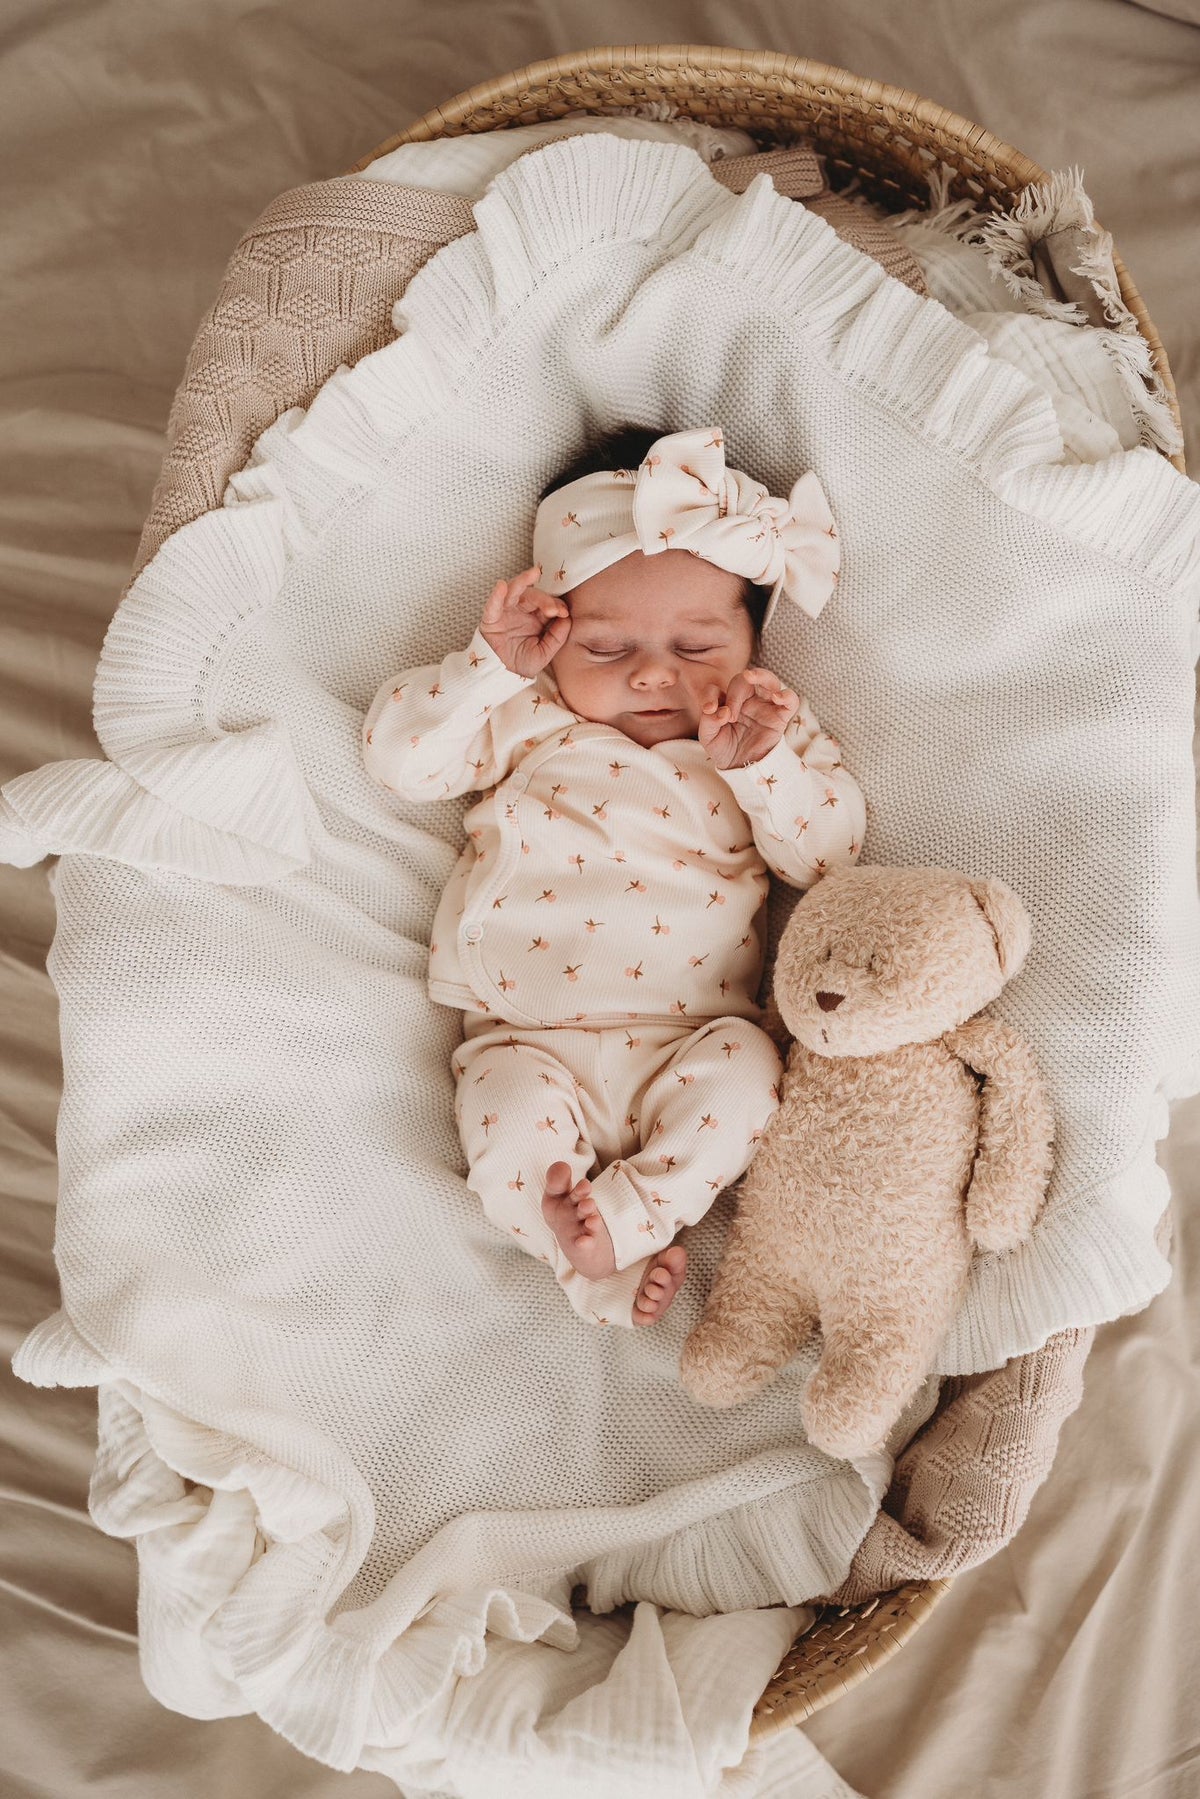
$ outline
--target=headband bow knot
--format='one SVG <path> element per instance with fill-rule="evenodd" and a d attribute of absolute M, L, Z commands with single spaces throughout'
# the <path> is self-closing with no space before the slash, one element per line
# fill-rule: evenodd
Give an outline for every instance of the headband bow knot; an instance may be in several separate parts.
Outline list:
<path fill-rule="evenodd" d="M 650 555 L 681 548 L 772 590 L 763 622 L 768 622 L 781 592 L 815 619 L 831 594 L 841 562 L 833 516 L 817 476 L 809 470 L 795 482 L 786 500 L 772 495 L 744 472 L 726 467 L 721 430 L 709 427 L 665 435 L 652 444 L 638 470 L 597 471 L 549 494 L 539 506 L 534 529 L 534 558 L 542 568 L 541 587 L 551 594 L 563 593 L 636 550 Z"/>

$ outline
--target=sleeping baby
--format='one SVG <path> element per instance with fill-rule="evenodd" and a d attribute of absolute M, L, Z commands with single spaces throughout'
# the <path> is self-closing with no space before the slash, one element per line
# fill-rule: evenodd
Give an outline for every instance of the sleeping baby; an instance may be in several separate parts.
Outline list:
<path fill-rule="evenodd" d="M 366 768 L 385 788 L 412 802 L 480 791 L 465 819 L 467 845 L 435 913 L 429 964 L 430 997 L 464 1011 L 464 1038 L 452 1061 L 468 1181 L 490 1221 L 551 1268 L 579 1315 L 598 1324 L 647 1325 L 662 1317 L 685 1277 L 686 1251 L 674 1238 L 742 1174 L 779 1099 L 780 1055 L 758 1021 L 769 870 L 798 889 L 859 855 L 866 817 L 861 792 L 806 702 L 757 661 L 759 634 L 780 594 L 816 617 L 836 581 L 839 555 L 834 522 L 815 474 L 802 475 L 785 502 L 725 461 L 721 431 L 710 427 L 662 436 L 629 430 L 608 438 L 552 484 L 536 512 L 533 568 L 495 585 L 467 648 L 384 682 L 362 725 Z"/>

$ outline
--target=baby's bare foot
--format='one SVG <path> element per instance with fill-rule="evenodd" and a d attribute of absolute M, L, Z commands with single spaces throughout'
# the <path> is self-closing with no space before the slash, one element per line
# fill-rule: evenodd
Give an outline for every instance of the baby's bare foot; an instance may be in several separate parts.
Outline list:
<path fill-rule="evenodd" d="M 650 1262 L 633 1303 L 632 1320 L 634 1326 L 652 1324 L 664 1315 L 682 1285 L 686 1271 L 686 1251 L 681 1244 L 675 1243 L 668 1246 Z"/>
<path fill-rule="evenodd" d="M 542 1203 L 543 1215 L 563 1252 L 576 1270 L 589 1279 L 603 1279 L 615 1272 L 615 1256 L 610 1235 L 591 1195 L 591 1183 L 585 1178 L 571 1185 L 571 1170 L 567 1162 L 557 1161 L 548 1168 Z"/>

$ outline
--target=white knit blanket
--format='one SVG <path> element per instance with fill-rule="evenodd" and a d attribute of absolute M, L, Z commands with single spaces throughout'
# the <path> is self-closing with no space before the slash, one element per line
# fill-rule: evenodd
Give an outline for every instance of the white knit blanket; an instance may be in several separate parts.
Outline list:
<path fill-rule="evenodd" d="M 1034 915 L 1034 952 L 997 1009 L 1034 1043 L 1056 1101 L 1058 1162 L 1045 1220 L 1022 1251 L 980 1258 L 938 1371 L 982 1371 L 1073 1326 L 1143 1307 L 1169 1278 L 1152 1236 L 1168 1194 L 1153 1155 L 1171 1094 L 1197 1086 L 1200 983 L 1190 745 L 1200 509 L 1194 489 L 1150 449 L 1067 465 L 1051 400 L 940 306 L 897 283 L 763 178 L 732 195 L 688 148 L 593 135 L 551 144 L 501 173 L 475 208 L 478 229 L 432 258 L 396 308 L 400 335 L 266 431 L 219 509 L 172 536 L 128 593 L 109 630 L 96 682 L 96 724 L 109 761 L 54 764 L 8 783 L 0 800 L 0 856 L 23 864 L 54 852 L 58 926 L 49 966 L 60 996 L 64 1062 L 58 1243 L 64 1309 L 25 1340 L 15 1366 L 28 1381 L 100 1386 L 101 1442 L 93 1515 L 140 1550 L 142 1671 L 163 1702 L 200 1717 L 254 1709 L 305 1751 L 335 1766 L 384 1768 L 408 1789 L 485 1796 L 835 1792 L 795 1732 L 743 1761 L 751 1706 L 802 1618 L 795 1607 L 838 1584 L 887 1484 L 890 1458 L 835 1466 L 800 1439 L 796 1402 L 812 1353 L 742 1409 L 713 1415 L 677 1387 L 676 1362 L 719 1250 L 727 1203 L 692 1233 L 693 1276 L 663 1325 L 637 1333 L 588 1330 L 536 1264 L 489 1228 L 464 1185 L 448 1064 L 459 1022 L 424 993 L 428 927 L 456 855 L 462 801 L 414 809 L 390 800 L 359 763 L 360 718 L 384 676 L 465 643 L 496 573 L 525 566 L 537 490 L 581 444 L 585 423 L 722 424 L 732 459 L 779 491 L 810 466 L 832 500 L 845 553 L 838 594 L 815 624 L 784 608 L 768 632 L 768 660 L 809 696 L 869 796 L 868 860 L 950 865 L 1012 882 Z M 640 1600 L 634 1615 L 571 1618 L 576 1583 L 597 1613 Z M 896 1433 L 899 1444 L 932 1404 L 933 1382 Z"/>

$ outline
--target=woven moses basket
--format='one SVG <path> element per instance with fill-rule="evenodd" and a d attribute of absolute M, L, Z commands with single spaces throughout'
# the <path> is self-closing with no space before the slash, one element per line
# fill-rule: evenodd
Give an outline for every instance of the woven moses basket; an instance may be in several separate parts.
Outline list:
<path fill-rule="evenodd" d="M 980 127 L 910 92 L 818 63 L 777 53 L 692 45 L 598 47 L 540 62 L 475 86 L 449 100 L 370 152 L 348 172 L 357 173 L 381 155 L 404 144 L 546 121 L 577 111 L 603 115 L 652 102 L 668 102 L 682 115 L 711 125 L 738 128 L 751 134 L 763 150 L 800 137 L 824 157 L 831 187 L 843 186 L 856 178 L 863 196 L 891 212 L 929 206 L 928 175 L 940 165 L 951 171 L 948 199 L 972 198 L 981 209 L 1008 210 L 1028 185 L 1048 180 L 1046 171 Z M 949 1588 L 949 1580 L 911 1581 L 860 1606 L 819 1606 L 817 1620 L 791 1647 L 755 1708 L 752 1740 L 800 1722 L 867 1677 L 903 1645 Z M 1114 265 L 1123 298 L 1148 345 L 1178 421 L 1177 399 L 1165 353 L 1136 287 L 1115 252 Z M 1170 458 L 1183 473 L 1183 456 Z"/>

